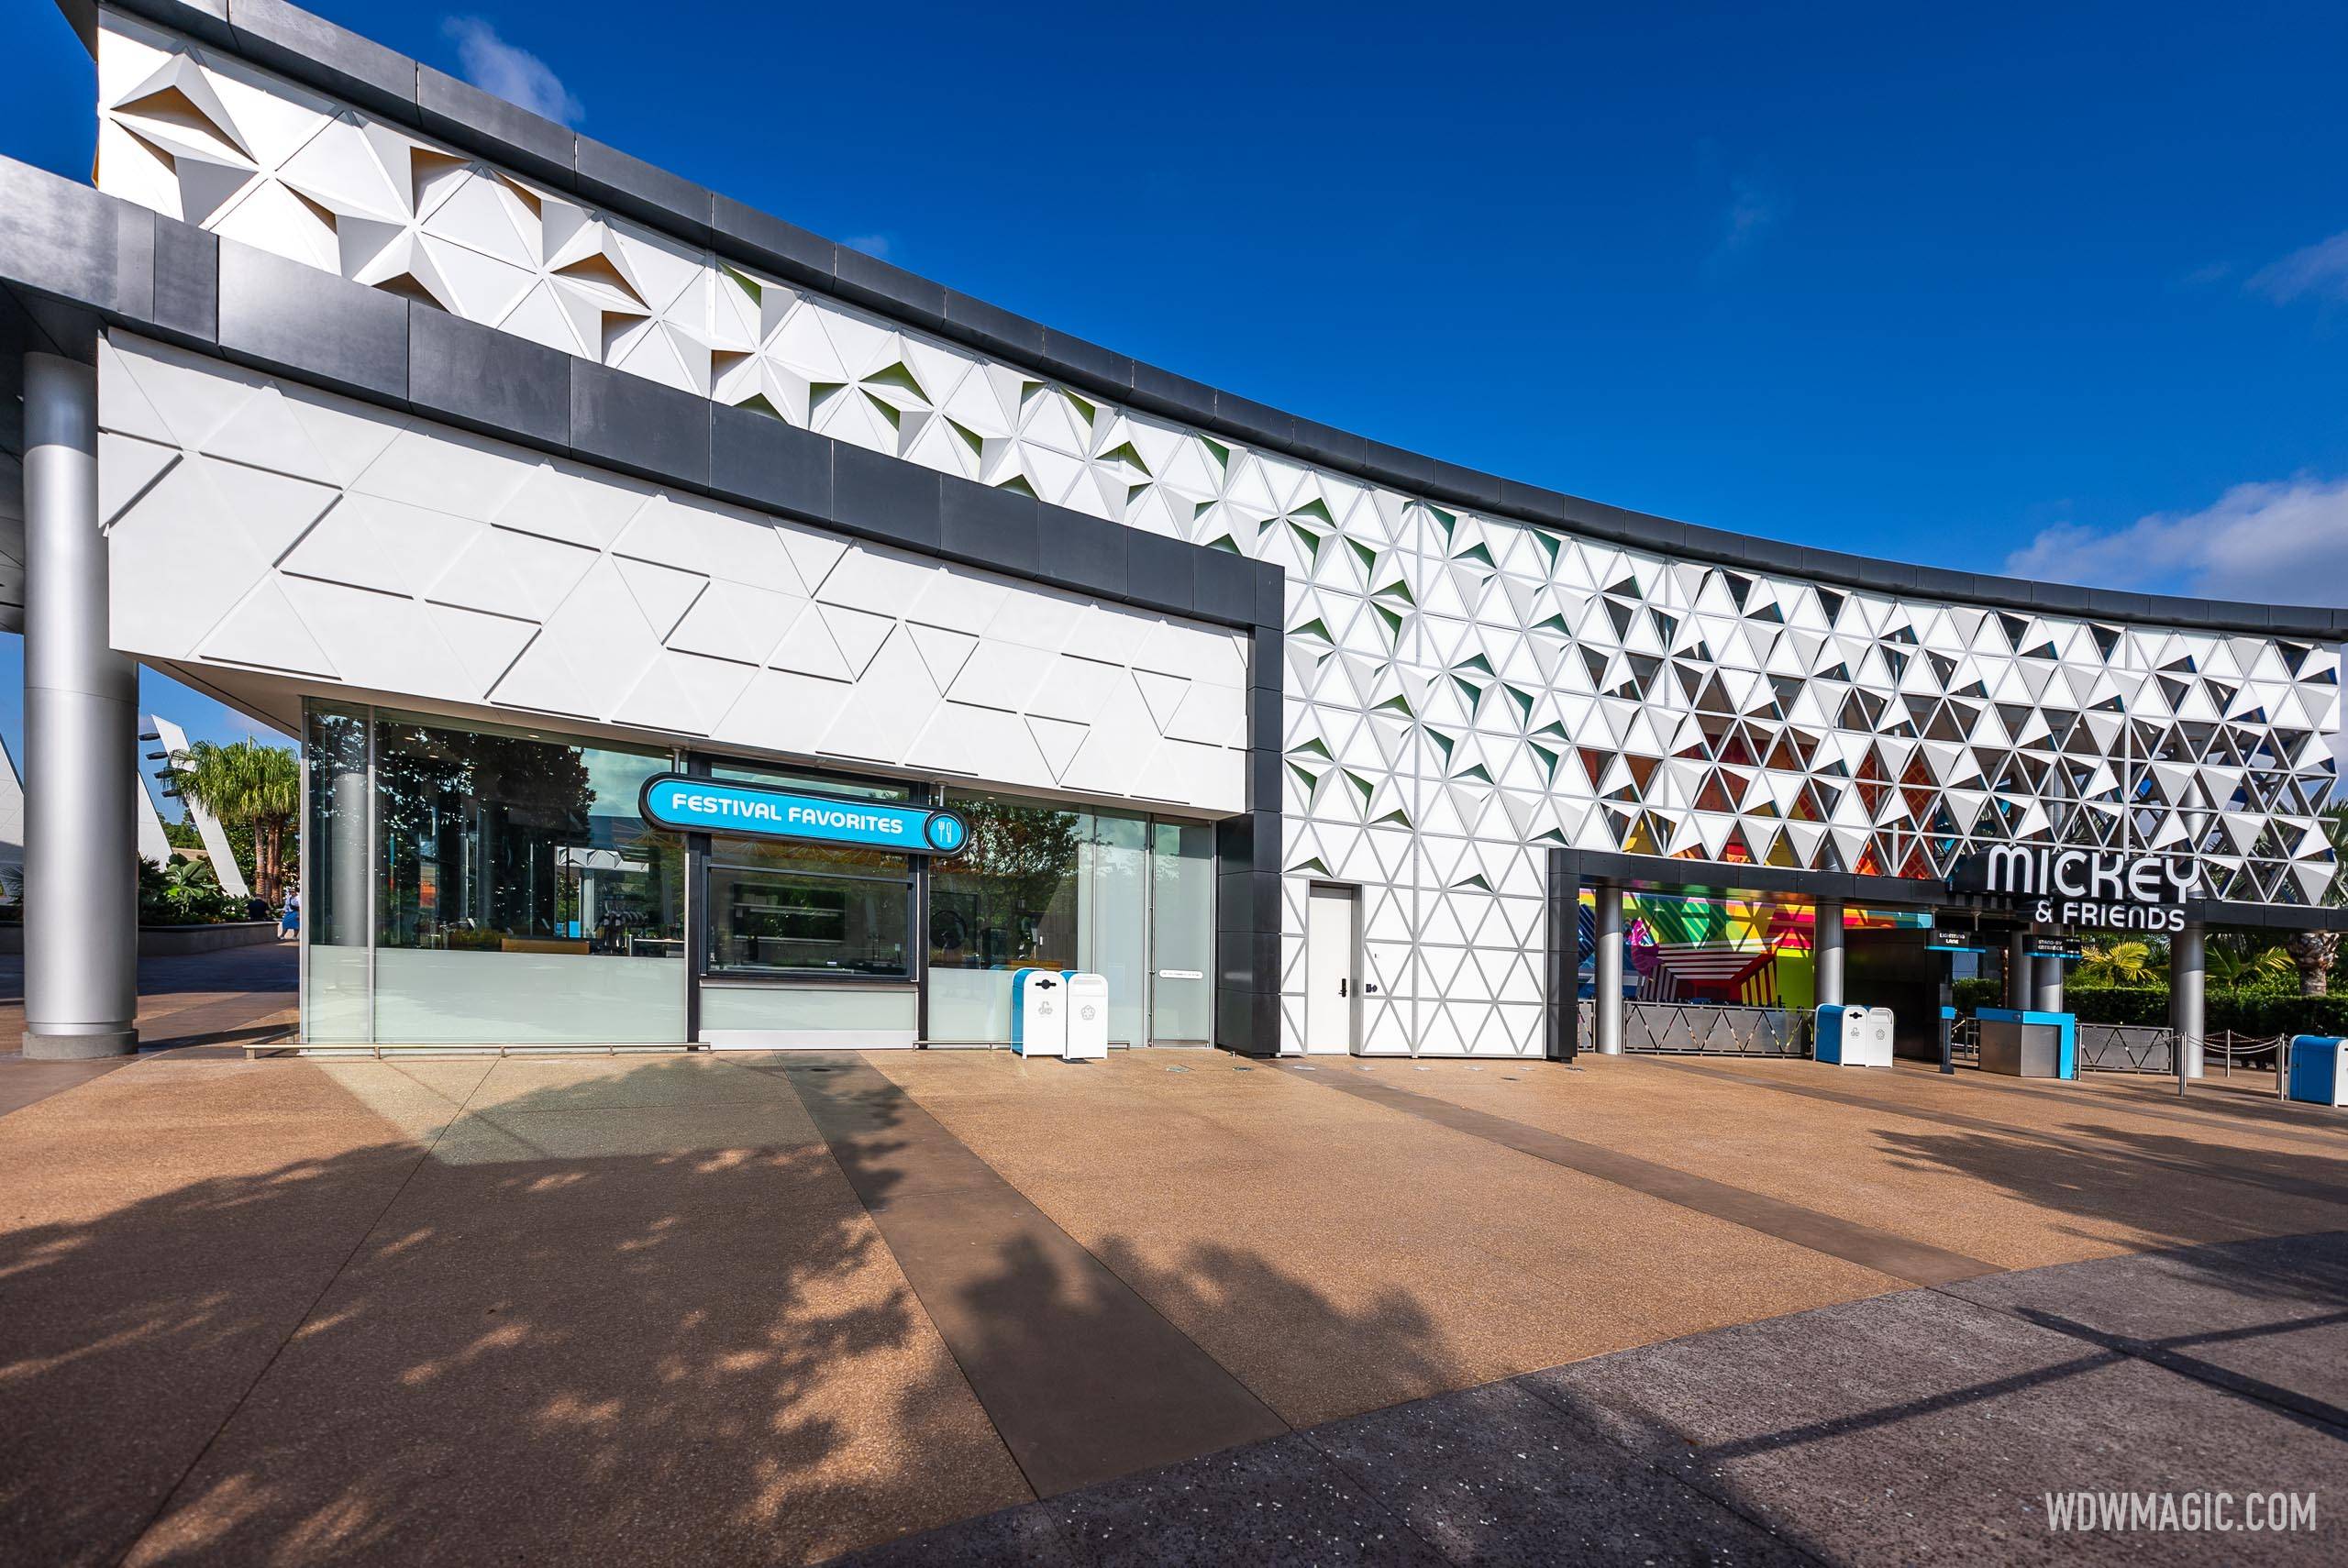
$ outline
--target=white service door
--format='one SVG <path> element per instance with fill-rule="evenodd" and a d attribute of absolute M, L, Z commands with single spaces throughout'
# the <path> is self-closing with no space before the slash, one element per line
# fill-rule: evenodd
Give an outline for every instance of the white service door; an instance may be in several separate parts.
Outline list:
<path fill-rule="evenodd" d="M 1311 889 L 1308 909 L 1307 952 L 1307 996 L 1304 1049 L 1309 1053 L 1349 1054 L 1354 1044 L 1357 900 L 1349 890 L 1317 888 Z"/>

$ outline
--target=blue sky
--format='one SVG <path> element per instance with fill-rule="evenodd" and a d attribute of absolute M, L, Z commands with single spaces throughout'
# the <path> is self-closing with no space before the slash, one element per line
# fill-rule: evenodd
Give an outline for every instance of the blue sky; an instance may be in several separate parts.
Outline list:
<path fill-rule="evenodd" d="M 571 120 L 587 133 L 936 279 L 1206 381 L 1400 445 L 1605 501 L 1759 534 L 1953 566 L 2163 590 L 2348 603 L 2348 116 L 2337 109 L 2348 9 L 2288 6 L 1391 8 L 1369 6 L 809 6 L 510 3 L 474 13 L 319 0 L 322 14 Z M 92 136 L 90 69 L 61 18 L 34 3 L 0 15 L 0 54 L 19 63 L 0 109 L 0 151 L 85 176 Z M 159 695 L 199 734 L 246 727 L 199 698 Z M 17 744 L 16 638 L 0 654 L 0 730 Z"/>

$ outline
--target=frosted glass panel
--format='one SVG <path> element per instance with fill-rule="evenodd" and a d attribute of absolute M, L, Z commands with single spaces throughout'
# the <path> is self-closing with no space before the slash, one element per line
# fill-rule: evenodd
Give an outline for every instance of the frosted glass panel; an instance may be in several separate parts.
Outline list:
<path fill-rule="evenodd" d="M 1105 977 L 1110 996 L 1109 1039 L 1113 1046 L 1143 1043 L 1144 1004 L 1147 966 L 1147 823 L 1143 819 L 1090 813 L 1080 819 L 1086 834 L 1080 858 L 1079 906 L 1082 928 L 1079 968 Z"/>
<path fill-rule="evenodd" d="M 384 1043 L 683 1043 L 685 964 L 672 958 L 551 953 L 411 950 L 386 946 L 377 950 L 376 1039 Z"/>
<path fill-rule="evenodd" d="M 1152 923 L 1151 1038 L 1157 1041 L 1206 1043 L 1212 1038 L 1215 862 L 1213 853 L 1214 829 L 1209 824 L 1157 823 L 1152 828 Z"/>
<path fill-rule="evenodd" d="M 703 985 L 701 995 L 701 1041 L 714 1045 L 752 1047 L 807 1046 L 856 1049 L 911 1046 L 914 1041 L 917 1021 L 917 994 L 910 988 Z"/>
<path fill-rule="evenodd" d="M 364 1043 L 368 1039 L 367 950 L 363 947 L 314 945 L 308 951 L 304 985 L 304 1037 L 306 1043 L 321 1044 Z"/>
<path fill-rule="evenodd" d="M 1010 1040 L 1013 969 L 932 968 L 928 977 L 930 1010 L 929 1040 L 952 1043 L 1004 1043 Z"/>

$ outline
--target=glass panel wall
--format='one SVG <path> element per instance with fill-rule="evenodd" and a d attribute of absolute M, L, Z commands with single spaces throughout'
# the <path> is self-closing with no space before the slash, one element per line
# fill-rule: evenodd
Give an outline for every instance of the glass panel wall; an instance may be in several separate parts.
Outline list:
<path fill-rule="evenodd" d="M 1214 830 L 1211 824 L 1160 822 L 1152 824 L 1150 1040 L 1204 1043 L 1212 1040 L 1214 914 Z"/>
<path fill-rule="evenodd" d="M 681 837 L 648 828 L 637 810 L 643 780 L 670 765 L 666 752 L 576 745 L 555 737 L 378 711 L 374 743 L 376 864 L 375 1038 L 382 1043 L 648 1043 L 681 1041 L 684 1029 L 684 845 Z"/>
<path fill-rule="evenodd" d="M 1013 972 L 1028 966 L 1098 972 L 1109 982 L 1112 1043 L 1138 1045 L 1149 1040 L 1152 864 L 1158 856 L 1202 856 L 1199 871 L 1182 874 L 1182 887 L 1195 891 L 1205 918 L 1205 944 L 1212 947 L 1213 831 L 1154 828 L 1145 817 L 957 791 L 950 801 L 971 823 L 970 845 L 959 856 L 932 862 L 929 891 L 928 1039 L 944 1043 L 1008 1043 Z M 1208 1039 L 1202 1003 L 1194 1033 L 1155 1033 L 1159 1039 Z"/>
<path fill-rule="evenodd" d="M 1079 944 L 1077 876 L 1081 838 L 1079 813 L 1045 803 L 957 793 L 950 802 L 966 814 L 972 833 L 961 855 L 932 861 L 929 895 L 928 1035 L 934 1041 L 1008 1043 L 1012 974 L 1022 967 L 1076 968 Z"/>
<path fill-rule="evenodd" d="M 644 780 L 673 764 L 664 751 L 579 744 L 559 735 L 390 711 L 312 703 L 305 710 L 305 1027 L 315 1043 L 661 1043 L 685 1039 L 687 839 L 644 824 L 637 804 Z M 1024 967 L 1099 971 L 1109 981 L 1113 1043 L 1210 1039 L 1213 868 L 1212 827 L 960 791 L 951 801 L 972 823 L 969 849 L 928 865 L 928 1039 L 944 1043 L 1007 1043 L 1012 973 Z M 910 857 L 863 848 L 711 836 L 696 941 L 711 981 L 703 995 L 703 1035 L 867 1032 L 911 1042 L 920 868 Z M 857 782 L 747 766 L 715 765 L 713 775 L 850 798 L 913 799 L 909 785 Z"/>
<path fill-rule="evenodd" d="M 1149 827 L 1146 818 L 1095 812 L 1080 817 L 1083 831 L 1079 888 L 1082 931 L 1077 969 L 1102 975 L 1109 988 L 1109 1042 L 1113 1045 L 1146 1044 L 1145 1009 L 1148 978 L 1147 945 L 1149 879 L 1147 863 Z"/>

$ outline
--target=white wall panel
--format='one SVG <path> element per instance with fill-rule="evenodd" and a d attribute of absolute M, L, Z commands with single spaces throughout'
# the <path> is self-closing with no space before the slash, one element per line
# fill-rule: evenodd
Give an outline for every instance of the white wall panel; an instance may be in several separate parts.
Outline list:
<path fill-rule="evenodd" d="M 101 460 L 122 477 L 110 532 L 115 644 L 144 658 L 304 677 L 309 683 L 562 717 L 848 763 L 871 763 L 1011 786 L 1176 803 L 1220 814 L 1243 810 L 1244 635 L 925 559 L 659 489 L 238 370 L 144 340 L 119 336 L 101 348 Z M 1180 701 L 1146 701 L 1139 684 L 1172 679 L 1130 661 L 1187 662 Z"/>

